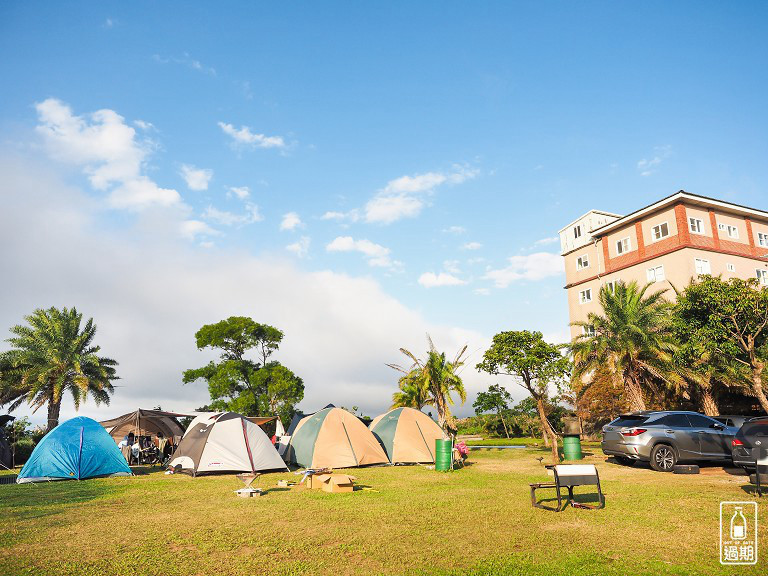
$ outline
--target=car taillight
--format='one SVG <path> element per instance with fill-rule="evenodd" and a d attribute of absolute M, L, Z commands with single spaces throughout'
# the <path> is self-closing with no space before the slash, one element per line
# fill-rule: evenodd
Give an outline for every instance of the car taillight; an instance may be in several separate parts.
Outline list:
<path fill-rule="evenodd" d="M 742 441 L 736 438 L 733 438 L 731 442 L 733 448 L 734 447 L 743 446 L 744 444 Z"/>
<path fill-rule="evenodd" d="M 634 428 L 622 432 L 620 433 L 624 436 L 631 436 L 629 437 L 637 436 L 647 431 L 645 430 L 647 429 L 638 428 Z"/>

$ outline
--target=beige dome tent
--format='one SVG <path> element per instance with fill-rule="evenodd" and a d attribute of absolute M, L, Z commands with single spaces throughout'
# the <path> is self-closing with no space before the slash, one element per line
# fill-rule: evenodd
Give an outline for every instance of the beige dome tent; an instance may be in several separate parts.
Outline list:
<path fill-rule="evenodd" d="M 387 455 L 392 463 L 435 463 L 436 440 L 444 438 L 444 432 L 430 417 L 418 410 L 411 408 L 397 408 L 375 418 L 370 424 L 370 428 L 375 437 L 380 441 Z"/>
<path fill-rule="evenodd" d="M 343 468 L 388 463 L 387 457 L 380 444 L 370 431 L 354 414 L 339 408 L 326 408 L 302 419 L 293 431 L 285 456 L 287 462 L 306 468 Z"/>
<path fill-rule="evenodd" d="M 202 413 L 191 422 L 168 466 L 172 468 L 180 467 L 180 471 L 196 475 L 205 473 L 228 472 L 252 472 L 270 470 L 284 470 L 286 466 L 268 437 L 261 427 L 239 414 L 231 412 L 223 413 Z"/>

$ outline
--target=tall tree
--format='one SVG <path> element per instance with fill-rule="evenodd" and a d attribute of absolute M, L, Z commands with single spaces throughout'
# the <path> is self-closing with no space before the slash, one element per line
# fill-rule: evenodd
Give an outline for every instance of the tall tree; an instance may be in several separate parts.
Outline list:
<path fill-rule="evenodd" d="M 412 364 L 407 368 L 393 363 L 387 365 L 409 377 L 410 381 L 418 386 L 419 381 L 428 394 L 428 399 L 426 403 L 434 405 L 438 414 L 438 423 L 444 430 L 450 414 L 450 407 L 454 402 L 451 394 L 456 393 L 463 404 L 466 400 L 466 392 L 462 381 L 459 375 L 459 371 L 464 364 L 464 355 L 467 348 L 466 344 L 452 360 L 448 361 L 445 353 L 437 350 L 428 334 L 427 338 L 429 346 L 426 359 L 422 361 L 405 348 L 400 348 L 401 352 L 411 360 Z"/>
<path fill-rule="evenodd" d="M 26 402 L 36 410 L 47 404 L 47 431 L 58 425 L 62 400 L 67 390 L 71 395 L 77 410 L 90 394 L 98 404 L 109 404 L 110 395 L 114 390 L 112 382 L 118 378 L 116 374 L 117 361 L 99 355 L 100 347 L 93 344 L 97 328 L 91 318 L 82 326 L 82 314 L 75 308 L 51 309 L 38 309 L 24 319 L 29 325 L 18 325 L 11 328 L 14 337 L 7 339 L 12 348 L 0 355 L 0 405 L 8 404 L 11 411 Z"/>
<path fill-rule="evenodd" d="M 212 362 L 200 368 L 186 370 L 183 374 L 184 384 L 202 379 L 207 382 L 212 401 L 208 408 L 216 410 L 230 410 L 250 416 L 267 413 L 289 419 L 296 405 L 303 398 L 304 390 L 303 381 L 280 363 L 269 360 L 271 355 L 278 350 L 284 334 L 277 328 L 264 324 L 260 324 L 247 317 L 231 317 L 217 323 L 203 326 L 195 335 L 198 350 L 209 348 L 219 351 L 219 362 Z M 257 361 L 246 356 L 252 350 L 256 351 Z"/>
<path fill-rule="evenodd" d="M 766 364 L 766 350 L 768 346 L 768 290 L 759 286 L 757 279 L 746 280 L 735 278 L 724 280 L 718 277 L 705 276 L 687 287 L 678 299 L 676 312 L 682 322 L 686 323 L 699 344 L 710 351 L 739 362 L 749 370 L 751 391 L 759 402 L 763 410 L 768 414 L 768 401 L 763 386 L 763 380 Z"/>
<path fill-rule="evenodd" d="M 413 369 L 399 378 L 398 383 L 399 390 L 393 394 L 391 408 L 408 407 L 420 410 L 425 406 L 429 404 L 429 391 L 426 386 L 421 370 L 417 369 Z"/>
<path fill-rule="evenodd" d="M 477 369 L 491 374 L 512 376 L 529 392 L 536 402 L 543 433 L 550 440 L 553 462 L 559 462 L 557 435 L 547 417 L 549 386 L 555 386 L 559 391 L 565 383 L 570 374 L 570 361 L 560 352 L 562 347 L 544 342 L 541 332 L 519 331 L 508 331 L 495 334 L 490 348 L 484 353 L 483 360 L 477 365 Z"/>
<path fill-rule="evenodd" d="M 478 415 L 487 412 L 495 412 L 500 420 L 502 424 L 506 437 L 509 438 L 509 431 L 503 415 L 509 410 L 509 402 L 513 399 L 506 389 L 498 384 L 489 385 L 488 391 L 478 393 L 475 401 L 473 407 Z"/>
<path fill-rule="evenodd" d="M 653 389 L 656 379 L 671 387 L 685 387 L 685 380 L 676 369 L 673 359 L 676 348 L 671 317 L 671 305 L 663 296 L 663 291 L 646 294 L 651 284 L 641 287 L 635 282 L 625 283 L 617 282 L 612 289 L 602 286 L 598 298 L 604 314 L 590 313 L 586 322 L 575 322 L 575 326 L 582 327 L 585 331 L 570 344 L 574 359 L 574 377 L 587 382 L 594 380 L 613 382 L 614 387 L 622 387 L 630 410 L 646 410 L 644 390 Z"/>

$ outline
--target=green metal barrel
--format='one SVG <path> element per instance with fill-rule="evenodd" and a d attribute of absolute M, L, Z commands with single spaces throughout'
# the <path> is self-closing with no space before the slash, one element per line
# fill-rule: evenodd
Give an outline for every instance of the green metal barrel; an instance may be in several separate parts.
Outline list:
<path fill-rule="evenodd" d="M 568 461 L 579 460 L 583 459 L 583 456 L 581 448 L 580 436 L 576 435 L 572 435 L 570 436 L 563 436 L 563 452 L 564 460 Z"/>
<path fill-rule="evenodd" d="M 452 440 L 436 439 L 436 448 L 435 471 L 449 471 L 452 467 Z"/>

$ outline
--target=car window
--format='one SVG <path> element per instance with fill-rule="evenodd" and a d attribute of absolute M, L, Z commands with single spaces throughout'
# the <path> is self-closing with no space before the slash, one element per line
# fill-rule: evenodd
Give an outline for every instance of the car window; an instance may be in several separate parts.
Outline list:
<path fill-rule="evenodd" d="M 643 423 L 647 420 L 647 417 L 641 416 L 628 415 L 618 417 L 615 421 L 611 422 L 610 426 L 622 426 L 629 427 L 636 426 Z"/>
<path fill-rule="evenodd" d="M 744 424 L 741 429 L 741 433 L 745 436 L 768 436 L 768 421 L 760 421 L 758 422 L 753 422 Z"/>
<path fill-rule="evenodd" d="M 703 416 L 695 414 L 688 414 L 687 417 L 690 421 L 693 427 L 698 428 L 708 428 L 714 423 L 713 420 Z"/>
<path fill-rule="evenodd" d="M 672 428 L 690 428 L 691 424 L 684 414 L 670 414 L 665 416 L 655 423 Z"/>

